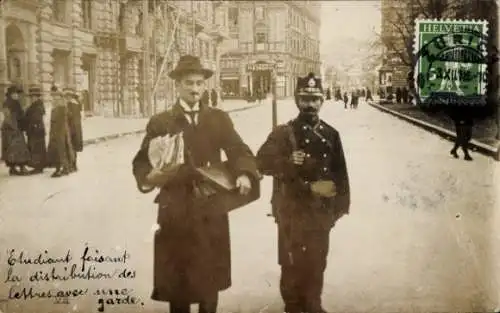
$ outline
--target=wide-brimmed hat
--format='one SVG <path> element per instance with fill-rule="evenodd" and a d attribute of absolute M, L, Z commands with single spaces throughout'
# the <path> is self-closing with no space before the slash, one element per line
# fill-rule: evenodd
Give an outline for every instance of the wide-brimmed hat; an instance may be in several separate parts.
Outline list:
<path fill-rule="evenodd" d="M 314 96 L 323 97 L 323 91 L 321 78 L 317 78 L 314 73 L 310 72 L 306 77 L 298 77 L 297 81 L 296 90 L 296 96 Z"/>
<path fill-rule="evenodd" d="M 23 93 L 23 89 L 20 87 L 16 85 L 13 85 L 9 86 L 6 92 L 7 97 L 8 96 L 14 93 Z"/>
<path fill-rule="evenodd" d="M 74 88 L 70 87 L 67 87 L 63 88 L 62 92 L 64 96 L 69 96 L 74 97 L 76 96 L 76 92 Z"/>
<path fill-rule="evenodd" d="M 199 73 L 203 75 L 207 79 L 213 75 L 213 71 L 209 69 L 203 67 L 199 58 L 195 56 L 189 55 L 181 56 L 174 70 L 173 70 L 167 75 L 171 78 L 175 80 L 179 78 L 188 73 Z"/>
<path fill-rule="evenodd" d="M 40 96 L 42 95 L 42 91 L 40 87 L 30 87 L 29 90 L 29 95 L 34 96 Z"/>

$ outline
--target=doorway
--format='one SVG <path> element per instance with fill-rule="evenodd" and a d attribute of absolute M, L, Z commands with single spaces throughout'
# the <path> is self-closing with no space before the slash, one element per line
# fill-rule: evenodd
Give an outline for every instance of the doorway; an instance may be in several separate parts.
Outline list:
<path fill-rule="evenodd" d="M 270 92 L 271 88 L 271 71 L 269 70 L 265 70 L 261 71 L 254 71 L 252 74 L 252 91 L 254 94 L 259 91 L 262 92 L 264 97 Z"/>
<path fill-rule="evenodd" d="M 83 96 L 83 103 L 84 111 L 86 115 L 92 115 L 95 111 L 95 104 L 96 96 L 95 92 L 96 88 L 96 56 L 94 55 L 84 53 L 81 57 L 82 61 L 83 81 L 81 88 Z"/>

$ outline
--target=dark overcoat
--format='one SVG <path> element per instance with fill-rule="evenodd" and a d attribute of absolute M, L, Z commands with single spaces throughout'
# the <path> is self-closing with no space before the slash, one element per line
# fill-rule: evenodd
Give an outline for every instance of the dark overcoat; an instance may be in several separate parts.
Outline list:
<path fill-rule="evenodd" d="M 43 102 L 40 100 L 36 100 L 27 108 L 25 115 L 25 123 L 26 133 L 28 140 L 28 145 L 31 156 L 30 166 L 37 168 L 44 167 L 46 163 L 47 152 L 45 136 L 46 136 L 46 131 L 44 122 L 45 108 Z"/>
<path fill-rule="evenodd" d="M 284 125 L 278 126 L 268 137 L 257 153 L 258 166 L 262 174 L 274 177 L 272 202 L 273 210 L 277 223 L 282 227 L 290 230 L 286 236 L 279 236 L 278 240 L 279 258 L 279 264 L 283 264 L 290 252 L 288 247 L 293 243 L 302 241 L 302 231 L 329 231 L 340 217 L 349 213 L 350 199 L 350 192 L 349 181 L 343 149 L 339 134 L 334 128 L 321 120 L 315 129 L 299 119 L 295 119 Z M 337 189 L 337 195 L 333 198 L 323 198 L 313 195 L 310 189 L 310 182 L 319 180 L 333 180 Z M 305 151 L 306 157 L 304 164 L 299 166 L 293 164 L 290 157 L 294 148 Z M 293 131 L 297 147 L 293 147 L 289 130 Z"/>
<path fill-rule="evenodd" d="M 9 97 L 4 101 L 3 110 L 5 117 L 1 127 L 2 152 L 1 156 L 8 166 L 11 165 L 20 165 L 27 164 L 30 160 L 30 154 L 23 131 L 24 129 L 24 113 L 22 108 L 20 102 Z"/>
<path fill-rule="evenodd" d="M 196 213 L 208 208 L 196 207 L 193 203 L 193 180 L 192 167 L 186 164 L 170 182 L 162 188 L 154 201 L 159 205 L 157 222 L 161 226 L 155 235 L 154 264 L 154 286 L 152 299 L 160 301 L 186 301 L 192 303 L 199 302 L 209 294 L 226 289 L 231 285 L 230 244 L 228 214 L 204 216 Z M 185 146 L 191 153 L 193 166 L 198 167 L 221 162 L 221 151 L 225 152 L 229 162 L 237 175 L 248 174 L 251 179 L 258 177 L 256 162 L 251 151 L 235 130 L 228 114 L 218 109 L 202 106 L 198 119 L 198 124 L 194 127 L 189 124 L 178 102 L 169 110 L 152 117 L 146 126 L 146 133 L 140 149 L 133 161 L 133 173 L 140 190 L 145 192 L 140 186 L 144 184 L 145 178 L 152 168 L 148 156 L 149 142 L 155 137 L 183 132 Z M 185 152 L 186 161 L 188 156 Z"/>
<path fill-rule="evenodd" d="M 82 106 L 80 102 L 74 99 L 67 102 L 68 112 L 68 123 L 72 145 L 74 150 L 77 152 L 83 151 L 83 138 L 82 121 L 82 117 L 81 113 L 82 109 Z"/>
<path fill-rule="evenodd" d="M 47 155 L 47 167 L 68 167 L 74 161 L 74 152 L 72 147 L 68 123 L 68 111 L 66 106 L 62 105 L 58 105 L 53 108 L 51 114 L 51 120 L 49 136 L 49 141 Z"/>

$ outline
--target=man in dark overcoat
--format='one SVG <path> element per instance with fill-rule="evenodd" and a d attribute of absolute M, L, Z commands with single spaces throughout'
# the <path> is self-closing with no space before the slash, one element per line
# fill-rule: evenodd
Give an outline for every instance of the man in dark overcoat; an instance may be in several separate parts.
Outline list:
<path fill-rule="evenodd" d="M 459 158 L 457 151 L 460 147 L 464 154 L 464 160 L 469 161 L 473 161 L 473 159 L 470 155 L 469 150 L 469 144 L 472 137 L 473 128 L 474 122 L 474 109 L 468 106 L 451 106 L 445 111 L 453 121 L 455 126 L 456 135 L 454 145 L 450 153 L 454 158 Z"/>
<path fill-rule="evenodd" d="M 323 285 L 323 274 L 326 268 L 330 230 L 343 215 L 349 213 L 350 199 L 349 182 L 342 145 L 338 131 L 318 117 L 318 113 L 323 103 L 321 80 L 311 73 L 306 77 L 298 79 L 297 86 L 297 105 L 300 112 L 297 117 L 286 124 L 278 126 L 268 137 L 257 153 L 259 169 L 262 174 L 274 177 L 273 195 L 271 200 L 278 228 L 278 259 L 281 269 L 280 291 L 285 304 L 285 313 L 321 313 L 326 311 L 322 308 L 321 297 Z"/>
<path fill-rule="evenodd" d="M 66 100 L 68 111 L 68 124 L 72 146 L 74 151 L 74 156 L 73 161 L 70 167 L 70 171 L 77 171 L 77 153 L 83 151 L 83 141 L 82 118 L 81 112 L 82 110 L 82 106 L 78 99 L 78 96 L 76 92 L 73 88 L 68 87 L 64 89 L 65 100 Z"/>
<path fill-rule="evenodd" d="M 204 217 L 197 213 L 207 208 L 198 207 L 193 200 L 195 197 L 193 168 L 221 162 L 221 149 L 226 155 L 235 173 L 236 183 L 241 194 L 248 194 L 253 186 L 252 182 L 258 177 L 256 161 L 254 155 L 235 130 L 228 114 L 221 110 L 200 104 L 200 97 L 205 87 L 205 80 L 214 75 L 211 70 L 203 68 L 198 57 L 187 55 L 180 58 L 176 68 L 168 74 L 175 82 L 179 98 L 172 108 L 151 118 L 146 126 L 146 134 L 139 151 L 133 161 L 133 172 L 140 191 L 145 192 L 151 191 L 153 186 L 160 187 L 160 192 L 154 201 L 159 205 L 157 222 L 160 228 L 155 234 L 154 285 L 152 296 L 153 300 L 170 302 L 170 313 L 188 313 L 190 303 L 199 303 L 199 313 L 215 313 L 217 308 L 218 292 L 230 288 L 231 282 L 230 243 L 228 213 L 215 214 Z M 166 179 L 161 169 L 153 169 L 148 157 L 149 142 L 156 137 L 181 133 L 183 134 L 185 163 L 177 166 L 177 170 Z"/>
<path fill-rule="evenodd" d="M 29 94 L 32 100 L 31 104 L 26 111 L 25 116 L 26 133 L 28 141 L 28 145 L 31 156 L 31 161 L 29 165 L 34 168 L 32 174 L 42 173 L 47 161 L 46 136 L 46 132 L 44 120 L 45 113 L 46 113 L 44 104 L 42 100 L 42 92 L 40 87 L 33 87 L 29 89 Z"/>
<path fill-rule="evenodd" d="M 47 167 L 55 167 L 55 172 L 50 176 L 56 178 L 70 174 L 74 156 L 74 152 L 71 141 L 70 133 L 68 125 L 68 109 L 62 91 L 56 86 L 51 87 L 52 100 L 53 98 L 52 106 L 50 127 L 49 136 L 49 141 L 47 149 Z"/>

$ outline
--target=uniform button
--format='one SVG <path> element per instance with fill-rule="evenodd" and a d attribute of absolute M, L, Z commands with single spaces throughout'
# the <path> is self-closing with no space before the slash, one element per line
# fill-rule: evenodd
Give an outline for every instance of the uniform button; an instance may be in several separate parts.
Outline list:
<path fill-rule="evenodd" d="M 304 129 L 302 130 L 306 130 L 307 128 L 308 127 L 304 125 L 302 128 Z"/>
<path fill-rule="evenodd" d="M 325 142 L 327 141 L 324 139 L 322 139 L 323 144 Z"/>
<path fill-rule="evenodd" d="M 323 157 L 326 158 L 327 156 L 326 152 L 325 154 L 324 152 Z"/>
<path fill-rule="evenodd" d="M 325 172 L 329 171 L 328 170 L 328 168 L 324 167 L 323 170 Z"/>
<path fill-rule="evenodd" d="M 309 139 L 305 139 L 305 142 L 306 144 L 309 143 Z"/>
<path fill-rule="evenodd" d="M 312 156 L 310 154 L 306 154 L 307 159 L 308 158 Z"/>
<path fill-rule="evenodd" d="M 323 129 L 323 126 L 321 125 L 318 127 L 321 129 Z"/>

